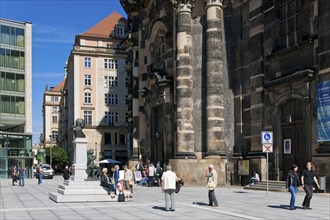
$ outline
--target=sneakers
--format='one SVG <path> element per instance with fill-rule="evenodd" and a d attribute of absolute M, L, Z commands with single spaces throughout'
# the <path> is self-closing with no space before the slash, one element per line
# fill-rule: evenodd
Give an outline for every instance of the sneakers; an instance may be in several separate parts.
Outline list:
<path fill-rule="evenodd" d="M 294 208 L 292 208 L 290 207 L 290 210 L 296 210 L 295 206 Z"/>
<path fill-rule="evenodd" d="M 212 207 L 218 207 L 218 205 L 212 205 Z"/>

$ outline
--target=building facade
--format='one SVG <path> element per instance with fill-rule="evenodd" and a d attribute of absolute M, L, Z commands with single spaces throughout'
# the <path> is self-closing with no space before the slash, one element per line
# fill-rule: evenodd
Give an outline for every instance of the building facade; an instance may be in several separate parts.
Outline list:
<path fill-rule="evenodd" d="M 309 160 L 313 161 L 318 175 L 325 176 L 330 180 L 329 115 L 325 109 L 330 105 L 326 98 L 320 99 L 320 94 L 329 98 L 327 91 L 330 77 L 329 46 L 328 42 L 330 31 L 327 25 L 330 3 L 322 0 L 311 1 L 293 0 L 284 1 L 206 0 L 170 0 L 166 1 L 154 0 L 133 1 L 121 0 L 122 5 L 128 15 L 130 30 L 127 40 L 124 44 L 128 51 L 128 73 L 131 87 L 129 96 L 131 106 L 132 160 L 141 159 L 170 163 L 182 178 L 192 183 L 203 183 L 201 176 L 208 163 L 214 163 L 219 173 L 219 183 L 243 183 L 249 180 L 253 170 L 261 171 L 261 178 L 266 179 L 266 161 L 261 142 L 261 131 L 273 131 L 273 145 L 269 160 L 269 179 L 284 180 L 293 163 L 298 164 L 301 171 Z M 248 161 L 247 173 L 242 173 L 241 165 L 243 161 Z"/>
<path fill-rule="evenodd" d="M 125 67 L 126 51 L 118 45 L 126 36 L 127 23 L 126 19 L 116 12 L 114 12 L 84 33 L 76 36 L 74 45 L 68 60 L 66 68 L 67 74 L 62 92 L 62 97 L 60 105 L 59 132 L 58 139 L 62 147 L 67 147 L 72 159 L 73 156 L 72 142 L 74 138 L 75 121 L 79 118 L 84 119 L 85 123 L 84 133 L 88 142 L 87 147 L 94 150 L 97 160 L 110 158 L 122 161 L 127 161 L 128 157 L 128 144 L 127 140 L 129 136 L 127 125 L 128 121 L 127 92 L 127 88 L 128 82 Z"/>
<path fill-rule="evenodd" d="M 64 88 L 65 79 L 63 79 L 60 84 L 59 84 L 55 87 L 50 87 L 49 90 L 47 85 L 44 94 L 43 105 L 42 109 L 43 115 L 43 128 L 44 128 L 43 132 L 40 137 L 40 140 L 42 147 L 46 148 L 47 147 L 51 147 L 58 144 L 58 136 L 60 123 L 59 122 L 60 105 L 62 96 L 63 86 Z"/>
<path fill-rule="evenodd" d="M 1 74 L 0 79 L 0 164 L 0 178 L 7 178 L 10 171 L 10 167 L 14 165 L 26 167 L 30 176 L 32 172 L 33 157 L 32 152 L 32 24 L 29 22 L 20 22 L 4 19 L 0 19 L 0 70 Z"/>

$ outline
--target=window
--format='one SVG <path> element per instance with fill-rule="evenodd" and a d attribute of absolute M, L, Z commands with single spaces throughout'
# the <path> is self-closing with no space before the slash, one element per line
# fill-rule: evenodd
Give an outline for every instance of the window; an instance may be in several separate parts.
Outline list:
<path fill-rule="evenodd" d="M 58 136 L 58 131 L 52 131 L 52 133 L 51 140 L 50 140 L 52 145 L 53 145 L 57 142 Z"/>
<path fill-rule="evenodd" d="M 88 125 L 92 125 L 92 111 L 84 111 L 84 120 L 87 126 Z"/>
<path fill-rule="evenodd" d="M 118 136 L 117 138 L 118 134 L 116 132 L 115 134 L 115 145 L 119 144 L 118 143 Z"/>
<path fill-rule="evenodd" d="M 24 47 L 24 29 L 12 27 L 4 25 L 0 25 L 1 26 L 0 31 L 1 32 L 0 39 L 0 43 L 5 44 L 17 46 L 22 47 Z"/>
<path fill-rule="evenodd" d="M 125 103 L 127 106 L 128 102 L 128 95 L 125 95 Z"/>
<path fill-rule="evenodd" d="M 87 104 L 91 104 L 91 93 L 84 93 L 84 103 Z"/>
<path fill-rule="evenodd" d="M 108 124 L 113 126 L 116 123 L 118 123 L 118 112 L 105 112 L 104 120 L 105 118 L 105 120 Z"/>
<path fill-rule="evenodd" d="M 110 105 L 117 105 L 118 103 L 118 95 L 116 94 L 104 94 L 105 96 L 105 104 Z"/>
<path fill-rule="evenodd" d="M 125 121 L 128 122 L 128 113 L 126 113 L 125 116 Z"/>
<path fill-rule="evenodd" d="M 56 96 L 52 96 L 51 98 L 51 102 L 58 102 L 58 97 Z"/>
<path fill-rule="evenodd" d="M 57 109 L 59 109 L 55 106 L 53 106 L 52 109 L 52 113 L 57 113 Z"/>
<path fill-rule="evenodd" d="M 91 75 L 87 74 L 85 74 L 84 77 L 84 85 L 87 86 L 91 86 Z"/>
<path fill-rule="evenodd" d="M 89 57 L 85 57 L 84 60 L 84 67 L 86 68 L 90 68 L 91 66 L 91 58 Z"/>
<path fill-rule="evenodd" d="M 105 76 L 104 79 L 104 86 L 107 87 L 118 87 L 118 78 L 113 76 Z"/>
<path fill-rule="evenodd" d="M 105 133 L 105 141 L 104 139 L 105 144 L 111 144 L 111 133 Z"/>
<path fill-rule="evenodd" d="M 125 81 L 125 86 L 128 87 L 128 78 L 126 76 Z"/>
<path fill-rule="evenodd" d="M 24 70 L 25 63 L 24 52 L 22 51 L 12 50 L 10 49 L 0 48 L 0 66 L 3 67 L 13 68 L 17 69 Z"/>
<path fill-rule="evenodd" d="M 121 37 L 125 36 L 124 27 L 125 26 L 117 25 L 116 28 L 116 35 L 120 37 Z"/>
<path fill-rule="evenodd" d="M 104 59 L 104 68 L 107 69 L 118 69 L 118 62 L 117 60 L 109 59 Z"/>
<path fill-rule="evenodd" d="M 300 42 L 302 40 L 302 36 L 303 20 L 301 11 L 302 7 L 302 5 L 301 0 L 292 0 L 290 1 L 283 1 L 281 2 L 279 7 L 280 23 L 280 37 L 279 42 L 281 50 L 282 49 L 289 47 L 295 44 Z"/>
<path fill-rule="evenodd" d="M 52 123 L 57 123 L 57 116 L 52 116 Z"/>
<path fill-rule="evenodd" d="M 119 144 L 121 145 L 125 145 L 126 141 L 125 134 L 119 134 Z"/>

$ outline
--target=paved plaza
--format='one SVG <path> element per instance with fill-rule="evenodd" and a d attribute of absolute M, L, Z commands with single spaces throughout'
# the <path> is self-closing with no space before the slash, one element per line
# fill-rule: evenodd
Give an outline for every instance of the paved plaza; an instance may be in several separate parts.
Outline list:
<path fill-rule="evenodd" d="M 133 201 L 124 203 L 110 202 L 70 203 L 56 203 L 48 198 L 48 192 L 56 192 L 58 184 L 62 184 L 63 178 L 57 175 L 54 179 L 44 180 L 42 185 L 38 185 L 36 179 L 27 179 L 24 187 L 17 186 L 11 186 L 11 179 L 0 179 L 0 220 L 33 219 L 45 219 L 49 220 L 58 219 L 154 219 L 265 219 L 330 219 L 330 198 L 329 194 L 314 194 L 311 204 L 312 210 L 302 210 L 301 205 L 304 195 L 303 191 L 298 192 L 296 203 L 298 207 L 297 210 L 291 211 L 288 206 L 290 194 L 285 192 L 268 192 L 268 197 L 265 191 L 244 190 L 243 187 L 235 186 L 218 186 L 216 193 L 219 203 L 219 207 L 211 207 L 207 206 L 208 200 L 206 187 L 198 186 L 183 186 L 179 194 L 176 194 L 176 208 L 175 212 L 166 212 L 164 208 L 164 197 L 159 187 L 147 187 L 135 186 Z"/>

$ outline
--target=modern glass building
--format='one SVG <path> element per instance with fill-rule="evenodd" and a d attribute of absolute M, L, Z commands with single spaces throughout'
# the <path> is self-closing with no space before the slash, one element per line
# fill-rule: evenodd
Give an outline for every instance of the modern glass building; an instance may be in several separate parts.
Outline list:
<path fill-rule="evenodd" d="M 26 167 L 31 176 L 31 168 L 33 160 L 32 149 L 32 24 L 28 22 L 20 22 L 4 19 L 0 19 L 0 178 L 7 178 L 10 171 L 10 167 L 14 165 Z"/>

